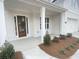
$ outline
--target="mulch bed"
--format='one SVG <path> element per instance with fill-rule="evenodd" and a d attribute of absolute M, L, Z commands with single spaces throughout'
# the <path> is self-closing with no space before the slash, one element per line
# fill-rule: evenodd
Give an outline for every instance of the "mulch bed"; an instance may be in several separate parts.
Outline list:
<path fill-rule="evenodd" d="M 67 38 L 64 40 L 59 40 L 59 42 L 58 43 L 54 42 L 51 41 L 51 44 L 49 45 L 40 44 L 39 47 L 48 54 L 55 57 L 62 59 L 69 59 L 69 57 L 73 55 L 77 50 L 78 48 L 79 50 L 79 43 L 75 42 L 77 41 L 77 38 L 73 37 L 69 37 L 71 38 Z M 65 55 L 60 53 L 60 51 L 59 53 L 60 49 L 68 47 L 70 44 L 74 44 L 72 43 L 77 43 L 73 46 L 75 46 L 75 48 L 70 48 L 70 50 L 65 50 Z"/>
<path fill-rule="evenodd" d="M 15 54 L 15 58 L 18 59 L 23 59 L 23 54 L 19 51 L 18 50 Z"/>

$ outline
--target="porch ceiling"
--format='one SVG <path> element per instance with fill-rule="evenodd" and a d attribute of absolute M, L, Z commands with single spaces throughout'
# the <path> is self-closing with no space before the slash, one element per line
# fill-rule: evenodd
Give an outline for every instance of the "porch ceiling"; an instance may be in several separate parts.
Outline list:
<path fill-rule="evenodd" d="M 5 4 L 4 2 L 5 6 L 5 8 L 6 8 L 16 11 L 22 11 L 31 13 L 32 12 L 39 12 L 41 7 L 41 6 L 45 6 L 47 11 L 50 11 L 50 14 L 52 11 L 52 15 L 54 13 L 60 13 L 66 10 L 60 8 L 54 7 L 49 4 L 42 1 L 36 0 L 5 0 Z"/>

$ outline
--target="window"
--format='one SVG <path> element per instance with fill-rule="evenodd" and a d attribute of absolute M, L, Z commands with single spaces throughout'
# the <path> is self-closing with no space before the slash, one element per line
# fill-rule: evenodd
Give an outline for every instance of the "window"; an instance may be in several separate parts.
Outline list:
<path fill-rule="evenodd" d="M 49 18 L 45 18 L 45 29 L 49 29 Z M 41 16 L 40 18 L 40 30 L 41 28 Z"/>
<path fill-rule="evenodd" d="M 40 31 L 41 29 L 41 16 L 40 18 Z"/>
<path fill-rule="evenodd" d="M 45 29 L 49 29 L 49 18 L 45 18 Z"/>
<path fill-rule="evenodd" d="M 75 9 L 79 9 L 79 0 L 71 0 L 71 6 L 70 7 Z"/>

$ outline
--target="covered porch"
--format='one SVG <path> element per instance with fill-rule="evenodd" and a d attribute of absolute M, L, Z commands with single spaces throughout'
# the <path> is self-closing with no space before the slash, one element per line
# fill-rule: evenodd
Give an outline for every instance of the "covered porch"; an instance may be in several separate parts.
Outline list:
<path fill-rule="evenodd" d="M 9 0 L 5 0 L 4 2 L 4 6 L 5 10 L 4 9 L 5 13 L 5 17 L 6 29 L 6 37 L 8 41 L 10 41 L 20 39 L 32 37 L 41 37 L 42 40 L 44 35 L 47 30 L 51 36 L 58 35 L 60 34 L 61 30 L 61 20 L 63 16 L 62 15 L 63 12 L 64 14 L 65 10 L 64 8 L 60 8 L 53 5 L 48 4 L 47 2 L 40 1 L 34 0 L 36 1 L 31 0 L 27 1 L 23 0 L 12 0 L 14 1 Z M 19 21 L 17 20 L 21 20 L 25 21 L 23 24 L 25 25 L 21 26 L 20 23 L 22 24 L 22 22 L 23 21 Z"/>

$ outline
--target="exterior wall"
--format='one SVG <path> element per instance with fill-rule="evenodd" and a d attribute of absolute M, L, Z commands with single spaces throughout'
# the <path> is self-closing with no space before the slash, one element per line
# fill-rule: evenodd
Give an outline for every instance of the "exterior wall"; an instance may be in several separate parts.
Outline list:
<path fill-rule="evenodd" d="M 79 15 L 75 13 L 70 11 L 67 11 L 60 16 L 62 17 L 61 19 L 62 21 L 61 22 L 62 26 L 61 24 L 61 31 L 62 29 L 61 33 L 66 34 L 67 33 L 71 33 L 78 32 L 79 28 Z M 75 19 L 70 21 L 71 20 L 67 19 L 70 18 Z M 65 24 L 65 22 L 66 22 L 66 23 Z"/>
<path fill-rule="evenodd" d="M 70 12 L 66 12 L 66 17 L 67 21 L 66 28 L 66 32 L 75 33 L 73 32 L 78 32 L 79 28 L 79 15 L 75 13 L 68 11 Z M 68 18 L 71 18 L 75 20 L 70 20 L 69 22 Z"/>
<path fill-rule="evenodd" d="M 53 25 L 51 30 L 52 34 L 57 34 L 57 36 L 60 32 L 60 15 L 59 14 L 54 16 L 53 15 L 53 19 L 51 24 Z"/>
<path fill-rule="evenodd" d="M 16 12 L 6 9 L 5 12 L 6 23 L 7 35 L 7 40 L 9 41 L 16 40 L 17 39 L 15 31 L 15 25 L 14 20 L 14 16 L 19 15 L 20 15 L 28 17 L 28 20 L 29 24 L 28 25 L 29 29 L 27 30 L 29 30 L 29 34 L 28 37 L 32 37 L 34 31 L 32 30 L 34 29 L 33 26 L 33 21 L 32 14 L 25 13 L 21 12 Z"/>
<path fill-rule="evenodd" d="M 7 10 L 5 10 L 5 16 L 6 26 L 7 36 L 7 40 L 10 41 L 17 39 L 16 38 L 15 31 L 15 27 L 14 20 L 13 13 Z"/>
<path fill-rule="evenodd" d="M 2 0 L 0 0 L 0 46 L 5 42 L 6 36 L 6 27 L 5 22 L 4 9 L 4 1 Z"/>
<path fill-rule="evenodd" d="M 7 40 L 9 41 L 16 40 L 17 39 L 15 31 L 15 25 L 14 20 L 14 16 L 19 15 L 25 16 L 28 17 L 28 25 L 29 29 L 28 27 L 29 32 L 28 37 L 37 37 L 41 36 L 40 23 L 40 13 L 27 13 L 22 11 L 22 12 L 17 11 L 13 11 L 6 8 L 5 11 L 6 24 L 7 34 Z M 47 15 L 45 16 L 49 18 L 49 23 L 50 21 L 49 26 L 49 34 L 59 34 L 60 30 L 60 18 L 59 20 L 60 16 L 61 15 L 57 15 L 53 16 L 49 14 L 45 14 Z"/>
<path fill-rule="evenodd" d="M 64 8 L 65 8 L 72 11 L 77 12 L 79 12 L 79 7 L 78 3 L 79 5 L 78 0 L 65 0 L 64 3 Z"/>

